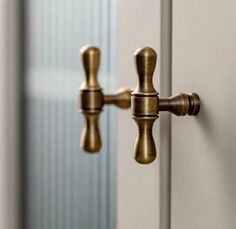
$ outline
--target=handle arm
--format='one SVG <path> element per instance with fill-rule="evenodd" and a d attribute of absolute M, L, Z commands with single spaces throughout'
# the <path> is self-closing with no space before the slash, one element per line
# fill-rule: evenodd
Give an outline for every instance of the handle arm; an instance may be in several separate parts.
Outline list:
<path fill-rule="evenodd" d="M 105 94 L 104 97 L 104 104 L 110 105 L 111 104 L 112 104 L 120 108 L 125 109 L 129 108 L 131 105 L 131 93 L 132 91 L 123 87 L 121 87 L 113 94 Z"/>

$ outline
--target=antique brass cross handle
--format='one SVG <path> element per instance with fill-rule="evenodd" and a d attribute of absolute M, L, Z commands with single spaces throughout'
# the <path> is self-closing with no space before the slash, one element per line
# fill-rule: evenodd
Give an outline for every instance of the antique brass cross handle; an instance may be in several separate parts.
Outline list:
<path fill-rule="evenodd" d="M 156 64 L 157 54 L 152 48 L 147 47 L 139 49 L 135 52 L 134 57 L 136 69 L 138 76 L 138 83 L 136 89 L 132 92 L 131 97 L 131 107 L 133 118 L 136 122 L 138 126 L 138 134 L 135 145 L 135 159 L 138 163 L 143 164 L 148 164 L 154 161 L 156 157 L 156 149 L 155 144 L 152 133 L 152 128 L 155 121 L 159 116 L 159 111 L 168 111 L 178 116 L 191 115 L 197 115 L 200 109 L 200 100 L 199 96 L 195 93 L 190 93 L 186 94 L 182 93 L 164 99 L 159 97 L 158 93 L 155 89 L 153 85 L 153 76 Z"/>
<path fill-rule="evenodd" d="M 105 104 L 112 104 L 117 106 L 117 107 L 125 109 L 130 107 L 131 93 L 131 89 L 122 88 L 118 89 L 114 94 L 104 94 L 102 89 L 98 81 L 97 76 L 99 68 L 100 60 L 100 51 L 97 47 L 88 45 L 81 48 L 80 53 L 84 70 L 85 70 L 85 79 L 79 89 L 80 111 L 84 114 L 85 120 L 85 125 L 82 131 L 81 138 L 81 145 L 82 149 L 88 152 L 93 153 L 99 151 L 102 145 L 98 121 L 99 123 L 99 116 Z"/>

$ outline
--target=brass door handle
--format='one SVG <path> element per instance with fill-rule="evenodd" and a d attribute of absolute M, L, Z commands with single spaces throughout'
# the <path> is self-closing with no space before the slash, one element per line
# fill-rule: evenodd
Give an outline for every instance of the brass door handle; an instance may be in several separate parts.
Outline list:
<path fill-rule="evenodd" d="M 155 89 L 153 85 L 153 76 L 156 64 L 157 54 L 152 48 L 147 47 L 139 49 L 134 53 L 134 57 L 136 69 L 138 76 L 138 83 L 136 89 L 132 92 L 131 97 L 131 107 L 133 118 L 136 122 L 138 126 L 138 135 L 136 139 L 135 148 L 135 159 L 138 163 L 143 164 L 148 164 L 154 161 L 156 157 L 156 149 L 154 139 L 152 133 L 152 128 L 155 121 L 158 117 L 160 111 L 168 111 L 174 114 L 180 116 L 187 115 L 197 115 L 200 109 L 200 100 L 199 96 L 195 93 L 191 93 L 187 94 L 181 93 L 166 99 L 159 98 L 159 94 Z"/>
<path fill-rule="evenodd" d="M 99 123 L 99 116 L 102 111 L 103 106 L 106 104 L 113 104 L 120 108 L 126 109 L 130 107 L 131 99 L 131 89 L 122 88 L 118 89 L 114 94 L 104 94 L 102 89 L 98 81 L 98 77 L 97 76 L 99 68 L 100 62 L 100 51 L 97 47 L 88 45 L 81 48 L 80 52 L 82 63 L 85 73 L 85 79 L 79 89 L 80 111 L 84 114 L 85 120 L 85 125 L 82 131 L 80 144 L 82 149 L 88 152 L 93 153 L 99 151 L 102 145 L 98 121 Z"/>

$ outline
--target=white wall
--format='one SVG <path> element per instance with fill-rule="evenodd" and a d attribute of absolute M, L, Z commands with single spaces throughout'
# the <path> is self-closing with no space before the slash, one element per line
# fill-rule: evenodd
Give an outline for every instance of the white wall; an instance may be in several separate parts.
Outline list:
<path fill-rule="evenodd" d="M 179 0 L 173 2 L 173 72 L 172 77 L 173 93 L 181 91 L 185 92 L 194 91 L 198 93 L 201 99 L 201 109 L 199 115 L 195 117 L 178 117 L 172 116 L 172 219 L 172 229 L 211 229 L 236 229 L 236 223 L 236 142 L 236 121 L 235 117 L 236 109 L 236 94 L 235 90 L 236 80 L 236 25 L 236 0 L 207 0 L 203 1 L 195 0 Z"/>

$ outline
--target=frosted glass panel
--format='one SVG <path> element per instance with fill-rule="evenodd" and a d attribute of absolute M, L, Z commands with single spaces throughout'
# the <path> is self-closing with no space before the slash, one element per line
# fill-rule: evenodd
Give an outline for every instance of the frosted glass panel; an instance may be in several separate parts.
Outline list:
<path fill-rule="evenodd" d="M 26 136 L 26 194 L 25 198 L 26 202 L 25 216 L 27 229 L 115 229 L 115 211 L 116 207 L 115 198 L 116 171 L 115 127 L 110 120 L 115 118 L 112 108 L 105 108 L 101 116 L 100 123 L 103 145 L 101 152 L 96 155 L 90 155 L 83 152 L 80 148 L 80 135 L 84 121 L 82 115 L 77 112 L 77 88 L 81 83 L 84 77 L 84 73 L 80 63 L 79 54 L 80 47 L 88 43 L 97 45 L 102 51 L 102 58 L 99 79 L 106 92 L 112 91 L 115 84 L 114 66 L 115 56 L 115 0 L 25 0 L 25 45 L 26 57 L 25 66 L 26 78 L 25 82 L 26 116 L 25 122 L 27 127 Z M 109 134 L 110 130 L 114 133 Z"/>

